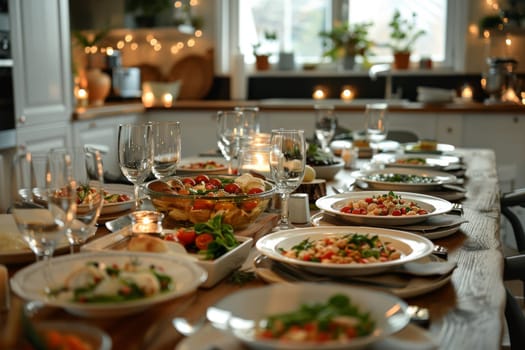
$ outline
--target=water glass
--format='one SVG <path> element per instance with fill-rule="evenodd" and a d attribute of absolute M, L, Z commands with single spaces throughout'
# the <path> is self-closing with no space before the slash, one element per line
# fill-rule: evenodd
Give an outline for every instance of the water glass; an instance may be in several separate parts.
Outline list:
<path fill-rule="evenodd" d="M 154 176 L 158 179 L 163 179 L 172 176 L 176 173 L 176 169 L 181 157 L 181 123 L 177 121 L 168 121 L 164 122 L 152 122 L 152 130 L 154 142 L 152 171 Z"/>
<path fill-rule="evenodd" d="M 102 157 L 99 151 L 95 149 L 82 147 L 74 147 L 70 148 L 55 148 L 50 151 L 51 154 L 62 155 L 68 155 L 71 157 L 73 177 L 76 182 L 77 188 L 77 209 L 74 220 L 66 232 L 66 235 L 70 244 L 70 253 L 74 253 L 80 245 L 84 243 L 96 233 L 96 224 L 102 210 L 104 199 L 104 185 Z"/>
<path fill-rule="evenodd" d="M 301 184 L 303 179 L 306 161 L 306 146 L 303 130 L 286 130 L 280 129 L 278 130 L 272 130 L 270 144 L 270 167 L 271 175 L 276 187 L 276 192 L 280 194 L 281 198 L 281 217 L 278 225 L 277 230 L 283 230 L 293 228 L 288 219 L 288 202 L 290 194 Z"/>
<path fill-rule="evenodd" d="M 240 146 L 240 141 L 244 134 L 244 125 L 243 127 L 244 117 L 243 112 L 237 111 L 219 111 L 217 114 L 217 130 L 218 146 L 222 153 L 228 164 L 228 174 L 234 174 L 233 165 L 233 159 L 237 157 Z"/>
<path fill-rule="evenodd" d="M 135 207 L 136 209 L 140 208 L 140 186 L 151 172 L 153 160 L 153 136 L 151 124 L 120 124 L 118 132 L 118 160 L 120 168 L 125 177 L 134 185 Z"/>
<path fill-rule="evenodd" d="M 315 135 L 321 146 L 322 150 L 326 152 L 330 152 L 329 145 L 335 135 L 336 130 L 337 126 L 337 118 L 334 112 L 334 107 L 326 105 L 317 105 L 313 107 L 316 109 Z"/>
<path fill-rule="evenodd" d="M 375 153 L 379 147 L 379 143 L 386 139 L 387 129 L 387 110 L 388 105 L 385 103 L 377 103 L 373 104 L 367 104 L 365 110 L 365 128 L 368 140 Z"/>

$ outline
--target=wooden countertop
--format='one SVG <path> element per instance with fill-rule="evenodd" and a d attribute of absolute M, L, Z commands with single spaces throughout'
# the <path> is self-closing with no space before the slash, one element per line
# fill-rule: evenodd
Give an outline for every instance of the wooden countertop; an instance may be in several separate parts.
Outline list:
<path fill-rule="evenodd" d="M 453 235 L 435 240 L 436 243 L 449 249 L 449 260 L 457 262 L 451 281 L 444 286 L 430 293 L 406 299 L 408 303 L 429 309 L 431 317 L 429 332 L 439 345 L 439 349 L 499 349 L 504 325 L 504 316 L 505 294 L 503 283 L 503 254 L 500 239 L 500 227 L 499 192 L 494 151 L 489 150 L 472 149 L 460 151 L 467 165 L 466 180 L 467 197 L 463 202 L 464 216 L 469 222 L 462 225 L 460 230 Z M 206 308 L 229 294 L 245 288 L 255 288 L 265 283 L 258 279 L 242 286 L 234 285 L 224 281 L 209 290 L 201 288 L 187 297 L 169 301 L 153 307 L 142 313 L 125 317 L 100 319 L 85 319 L 69 314 L 58 308 L 45 308 L 40 315 L 40 319 L 87 323 L 100 327 L 111 335 L 114 349 L 174 349 L 182 337 L 171 327 L 171 319 L 175 316 L 183 316 L 193 320 L 197 319 L 205 312 Z M 349 170 L 344 169 L 337 174 L 335 179 L 327 183 L 327 190 L 334 186 L 340 187 L 348 182 L 350 174 Z M 141 346 L 143 339 L 154 332 L 154 343 L 147 347 Z M 9 271 L 12 275 L 17 269 L 10 267 Z M 104 228 L 100 228 L 100 234 L 106 232 Z M 13 300 L 19 299 L 13 295 Z"/>
<path fill-rule="evenodd" d="M 223 109 L 232 109 L 238 106 L 257 106 L 262 111 L 311 111 L 316 101 L 300 99 L 295 100 L 291 99 L 282 100 L 282 103 L 275 99 L 273 100 L 249 101 L 244 100 L 240 101 L 232 100 L 185 100 L 175 101 L 173 106 L 169 108 L 159 107 L 145 108 L 140 102 L 113 102 L 100 106 L 77 108 L 74 113 L 72 119 L 75 120 L 87 120 L 102 117 L 107 117 L 129 113 L 142 113 L 145 111 L 174 111 L 181 110 L 186 111 L 190 110 L 197 111 L 215 111 Z M 416 102 L 409 102 L 407 103 L 389 105 L 389 110 L 393 112 L 418 113 L 464 113 L 487 114 L 508 114 L 525 113 L 525 105 L 507 104 L 495 104 L 489 105 L 477 102 L 467 103 L 427 104 Z M 366 106 L 362 103 L 347 103 L 339 102 L 335 105 L 335 109 L 341 111 L 362 111 Z M 322 103 L 329 103 L 329 100 Z"/>

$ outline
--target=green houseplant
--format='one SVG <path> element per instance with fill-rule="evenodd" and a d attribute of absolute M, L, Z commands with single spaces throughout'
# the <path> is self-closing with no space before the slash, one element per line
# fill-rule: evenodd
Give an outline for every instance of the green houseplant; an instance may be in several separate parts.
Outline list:
<path fill-rule="evenodd" d="M 256 69 L 261 71 L 264 70 L 268 70 L 270 67 L 269 58 L 273 52 L 267 51 L 261 51 L 260 48 L 265 47 L 268 51 L 277 41 L 277 33 L 274 31 L 264 30 L 264 40 L 265 46 L 261 42 L 255 43 L 257 44 L 252 45 L 254 55 L 256 59 Z"/>
<path fill-rule="evenodd" d="M 391 30 L 390 35 L 391 40 L 388 46 L 392 49 L 394 57 L 394 66 L 398 69 L 406 69 L 409 65 L 410 55 L 413 50 L 413 45 L 420 37 L 426 33 L 423 29 L 418 29 L 416 26 L 417 13 L 413 13 L 410 19 L 403 18 L 399 10 L 396 10 L 389 24 Z"/>
<path fill-rule="evenodd" d="M 372 25 L 372 23 L 358 23 L 351 25 L 348 23 L 341 23 L 339 24 L 334 24 L 333 28 L 329 31 L 320 31 L 319 36 L 324 39 L 323 41 L 323 45 L 326 49 L 322 56 L 333 58 L 331 59 L 334 60 L 343 59 L 344 67 L 346 69 L 353 69 L 355 61 L 355 57 L 361 55 L 366 63 L 369 50 L 372 46 L 372 41 L 368 39 L 368 33 L 369 29 Z"/>

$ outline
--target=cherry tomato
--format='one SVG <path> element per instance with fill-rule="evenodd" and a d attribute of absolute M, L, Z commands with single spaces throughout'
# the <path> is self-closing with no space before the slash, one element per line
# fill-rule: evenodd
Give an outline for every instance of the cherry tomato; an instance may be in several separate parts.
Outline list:
<path fill-rule="evenodd" d="M 417 214 L 421 215 L 425 215 L 429 213 L 425 210 L 423 209 L 421 209 L 417 211 Z"/>
<path fill-rule="evenodd" d="M 194 179 L 189 177 L 186 177 L 182 179 L 182 182 L 186 185 L 193 187 L 196 184 Z"/>
<path fill-rule="evenodd" d="M 255 208 L 256 208 L 258 204 L 258 200 L 251 200 L 249 201 L 244 201 L 242 204 L 242 206 L 243 210 L 247 211 L 251 211 Z"/>
<path fill-rule="evenodd" d="M 194 243 L 195 241 L 196 234 L 194 230 L 189 230 L 182 228 L 177 231 L 177 238 L 179 242 L 185 246 L 189 245 Z"/>
<path fill-rule="evenodd" d="M 202 183 L 200 182 L 208 183 L 210 180 L 208 176 L 203 174 L 199 175 L 197 175 L 194 179 L 196 183 Z"/>
<path fill-rule="evenodd" d="M 210 178 L 208 184 L 213 184 L 217 188 L 219 188 L 217 189 L 222 188 L 222 183 L 219 179 L 215 178 L 211 178 L 211 180 Z"/>
<path fill-rule="evenodd" d="M 229 183 L 224 186 L 224 190 L 229 193 L 235 194 L 237 193 L 241 193 L 242 191 L 239 185 L 235 183 Z"/>
<path fill-rule="evenodd" d="M 359 209 L 353 209 L 351 213 L 352 214 L 356 215 L 360 215 L 361 214 L 361 210 Z"/>
<path fill-rule="evenodd" d="M 210 182 L 208 183 L 206 183 L 205 186 L 206 190 L 211 191 L 218 189 L 218 187 L 214 184 Z"/>
<path fill-rule="evenodd" d="M 164 240 L 171 241 L 177 241 L 177 238 L 175 234 L 171 233 L 164 235 Z"/>
<path fill-rule="evenodd" d="M 263 189 L 255 187 L 248 190 L 248 192 L 246 193 L 251 194 L 255 194 L 263 192 Z"/>
<path fill-rule="evenodd" d="M 401 210 L 397 209 L 395 210 L 393 210 L 391 214 L 393 215 L 391 216 L 401 216 L 402 214 Z"/>
<path fill-rule="evenodd" d="M 192 209 L 197 210 L 209 209 L 213 208 L 214 204 L 214 202 L 209 200 L 203 199 L 195 199 L 193 203 L 193 205 Z"/>
<path fill-rule="evenodd" d="M 347 206 L 344 207 L 340 210 L 341 212 L 351 214 L 352 212 L 352 208 Z"/>
<path fill-rule="evenodd" d="M 214 240 L 213 236 L 209 233 L 201 233 L 203 234 L 199 234 L 195 239 L 195 244 L 199 250 L 206 250 L 209 244 Z"/>

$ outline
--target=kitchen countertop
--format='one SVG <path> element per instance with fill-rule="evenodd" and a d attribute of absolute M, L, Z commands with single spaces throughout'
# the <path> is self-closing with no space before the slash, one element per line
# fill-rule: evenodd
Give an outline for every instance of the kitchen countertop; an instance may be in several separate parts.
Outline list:
<path fill-rule="evenodd" d="M 385 102 L 381 99 L 362 99 L 346 102 L 337 99 L 319 101 L 308 99 L 269 99 L 260 101 L 216 100 L 177 100 L 171 108 L 158 107 L 146 108 L 138 101 L 126 102 L 113 102 L 100 106 L 77 108 L 73 115 L 73 120 L 83 120 L 101 117 L 108 117 L 125 113 L 141 113 L 148 110 L 160 111 L 165 110 L 208 110 L 231 109 L 237 106 L 258 106 L 261 111 L 269 111 L 310 110 L 318 103 L 333 105 L 337 111 L 359 111 L 364 110 L 366 103 Z M 525 113 L 525 105 L 507 104 L 485 104 L 477 102 L 434 104 L 415 102 L 404 100 L 391 100 L 389 104 L 389 110 L 393 112 L 420 113 L 515 113 Z"/>

